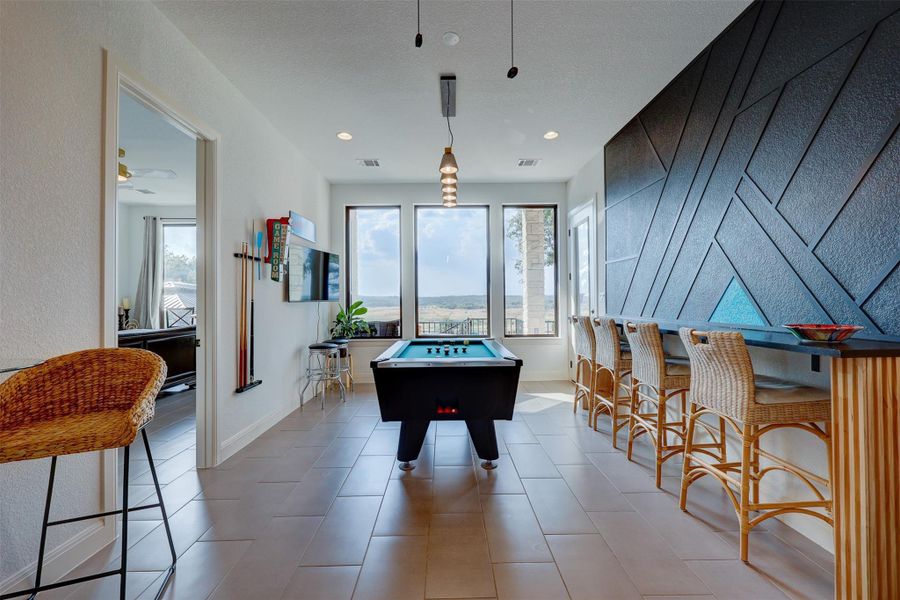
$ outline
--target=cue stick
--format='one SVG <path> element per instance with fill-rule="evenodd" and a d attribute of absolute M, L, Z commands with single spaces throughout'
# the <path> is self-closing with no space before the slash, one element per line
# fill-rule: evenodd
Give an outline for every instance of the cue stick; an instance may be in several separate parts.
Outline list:
<path fill-rule="evenodd" d="M 250 273 L 250 332 L 249 336 L 250 342 L 249 369 L 249 376 L 250 382 L 254 382 L 254 349 L 255 317 L 254 313 L 255 293 L 255 277 L 253 276 L 255 256 L 255 244 L 251 249 L 251 258 L 249 263 Z M 253 238 L 251 238 L 251 245 L 253 242 Z"/>
<path fill-rule="evenodd" d="M 240 358 L 239 360 L 240 368 L 238 385 L 242 388 L 245 384 L 245 372 L 246 348 L 245 344 L 246 326 L 246 261 L 242 259 L 241 266 L 241 296 L 240 300 L 239 351 Z M 246 256 L 246 243 L 242 241 L 242 256 Z"/>

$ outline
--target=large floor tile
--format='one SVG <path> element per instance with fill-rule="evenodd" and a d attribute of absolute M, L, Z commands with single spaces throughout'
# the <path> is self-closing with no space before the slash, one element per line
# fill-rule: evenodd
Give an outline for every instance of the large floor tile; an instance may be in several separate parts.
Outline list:
<path fill-rule="evenodd" d="M 346 426 L 339 435 L 339 437 L 357 437 L 368 438 L 375 428 L 379 420 L 379 416 L 361 416 L 358 414 L 348 422 Z"/>
<path fill-rule="evenodd" d="M 586 465 L 561 465 L 557 467 L 566 483 L 585 511 L 629 511 L 634 510 L 623 495 L 594 465 L 588 464 Z"/>
<path fill-rule="evenodd" d="M 266 531 L 271 520 L 279 511 L 280 507 L 296 485 L 292 483 L 258 483 L 247 496 L 236 503 L 225 504 L 218 506 L 212 517 L 212 525 L 202 536 L 202 541 L 221 540 L 255 540 Z"/>
<path fill-rule="evenodd" d="M 587 453 L 589 459 L 611 482 L 620 492 L 650 492 L 657 491 L 652 472 L 626 460 L 624 454 L 617 452 L 613 453 Z"/>
<path fill-rule="evenodd" d="M 337 497 L 302 558 L 301 564 L 305 566 L 322 566 L 361 565 L 374 527 L 381 501 L 379 496 L 360 496 L 356 497 Z"/>
<path fill-rule="evenodd" d="M 480 512 L 481 508 L 477 484 L 473 467 L 455 466 L 438 467 L 434 467 L 432 512 L 436 514 L 453 513 Z"/>
<path fill-rule="evenodd" d="M 536 436 L 540 444 L 555 465 L 590 464 L 589 460 L 572 439 L 564 434 L 557 435 L 538 435 Z"/>
<path fill-rule="evenodd" d="M 331 444 L 345 428 L 347 424 L 341 423 L 327 423 L 323 422 L 315 425 L 311 430 L 305 431 L 294 432 L 294 446 L 298 447 L 309 446 L 327 446 Z"/>
<path fill-rule="evenodd" d="M 358 580 L 353 600 L 419 600 L 425 597 L 427 538 L 423 536 L 411 536 L 395 537 L 372 537 Z"/>
<path fill-rule="evenodd" d="M 412 536 L 427 535 L 432 511 L 432 480 L 410 479 L 391 480 L 388 484 L 379 512 L 374 531 L 375 536 Z"/>
<path fill-rule="evenodd" d="M 637 511 L 665 540 L 680 559 L 716 559 L 730 557 L 730 547 L 708 526 L 680 510 L 675 499 L 666 493 L 645 493 L 625 494 L 628 501 Z"/>
<path fill-rule="evenodd" d="M 470 440 L 468 435 L 438 435 L 435 441 L 434 451 L 435 455 L 434 458 L 435 466 L 468 466 L 473 464 L 473 459 L 470 444 Z"/>
<path fill-rule="evenodd" d="M 551 563 L 507 563 L 494 565 L 494 573 L 499 600 L 568 600 L 569 596 L 555 564 Z"/>
<path fill-rule="evenodd" d="M 396 461 L 390 478 L 432 479 L 434 475 L 433 469 L 434 467 L 434 444 L 424 444 L 421 449 L 418 458 L 413 463 L 415 468 L 410 471 L 405 471 L 400 468 L 401 463 Z"/>
<path fill-rule="evenodd" d="M 499 437 L 507 444 L 519 443 L 524 444 L 536 444 L 537 440 L 527 424 L 521 421 L 495 421 L 495 427 Z"/>
<path fill-rule="evenodd" d="M 536 516 L 544 534 L 564 534 L 597 533 L 594 525 L 566 484 L 563 479 L 524 479 L 523 484 Z"/>
<path fill-rule="evenodd" d="M 316 463 L 323 454 L 323 448 L 315 445 L 310 447 L 292 447 L 281 457 L 274 460 L 269 468 L 259 480 L 261 482 L 299 482 Z"/>
<path fill-rule="evenodd" d="M 338 437 L 328 446 L 318 459 L 313 466 L 317 468 L 328 468 L 349 467 L 353 466 L 366 443 L 366 438 L 347 437 L 349 438 Z"/>
<path fill-rule="evenodd" d="M 548 535 L 546 539 L 572 600 L 597 600 L 601 599 L 620 600 L 639 600 L 641 595 L 600 534 L 583 534 L 581 535 Z"/>
<path fill-rule="evenodd" d="M 325 515 L 342 486 L 351 470 L 347 468 L 327 468 L 323 469 L 311 469 L 294 488 L 275 513 L 278 516 L 308 516 Z"/>
<path fill-rule="evenodd" d="M 271 522 L 266 532 L 251 545 L 230 571 L 212 596 L 212 600 L 245 600 L 249 598 L 278 598 L 286 587 L 298 566 L 303 553 L 321 522 L 321 517 L 276 517 Z"/>
<path fill-rule="evenodd" d="M 637 513 L 621 512 L 597 512 L 589 514 L 598 530 L 637 588 L 643 595 L 701 595 L 711 593 L 706 586 L 668 546 L 662 537 Z"/>
<path fill-rule="evenodd" d="M 288 584 L 282 596 L 282 600 L 351 600 L 360 569 L 360 566 L 331 566 L 329 567 L 301 567 L 297 569 Z"/>
<path fill-rule="evenodd" d="M 709 560 L 689 561 L 685 562 L 703 581 L 712 593 L 718 598 L 726 598 L 730 600 L 782 600 L 788 597 L 751 566 L 735 558 L 735 560 Z"/>
<path fill-rule="evenodd" d="M 559 472 L 549 457 L 540 444 L 526 444 L 508 443 L 507 446 L 511 457 L 521 478 L 556 478 L 560 477 Z"/>
<path fill-rule="evenodd" d="M 197 542 L 182 556 L 161 600 L 195 600 L 208 597 L 220 584 L 225 576 L 249 548 L 252 543 L 248 541 L 217 541 L 213 542 Z M 156 594 L 156 581 L 140 596 L 140 600 L 151 600 Z"/>
<path fill-rule="evenodd" d="M 501 455 L 499 459 L 495 462 L 498 467 L 492 470 L 487 470 L 479 467 L 475 471 L 480 494 L 524 494 L 524 490 L 514 464 L 508 455 Z"/>
<path fill-rule="evenodd" d="M 362 451 L 362 455 L 383 455 L 395 457 L 397 453 L 399 438 L 399 429 L 375 429 L 370 436 L 366 444 Z"/>
<path fill-rule="evenodd" d="M 553 559 L 528 499 L 525 495 L 489 495 L 482 498 L 485 525 L 492 561 L 498 563 L 529 562 L 552 562 Z"/>
<path fill-rule="evenodd" d="M 480 514 L 436 514 L 432 517 L 428 539 L 426 587 L 426 598 L 486 598 L 495 596 L 494 579 L 485 532 Z"/>
<path fill-rule="evenodd" d="M 360 456 L 351 470 L 339 494 L 341 496 L 383 495 L 395 462 L 392 456 Z"/>

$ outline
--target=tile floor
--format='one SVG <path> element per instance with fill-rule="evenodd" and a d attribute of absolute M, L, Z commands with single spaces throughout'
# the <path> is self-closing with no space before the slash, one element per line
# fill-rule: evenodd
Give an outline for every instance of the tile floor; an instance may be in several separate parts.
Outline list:
<path fill-rule="evenodd" d="M 737 560 L 736 518 L 719 487 L 704 480 L 692 487 L 690 515 L 677 510 L 680 464 L 667 462 L 662 491 L 653 487 L 650 453 L 645 443 L 637 444 L 634 464 L 610 446 L 608 434 L 590 431 L 582 414 L 572 415 L 571 386 L 565 382 L 522 383 L 514 421 L 497 423 L 502 453 L 497 471 L 486 472 L 477 465 L 463 424 L 445 421 L 432 427 L 414 472 L 401 472 L 394 459 L 399 423 L 381 423 L 373 387 L 359 384 L 345 405 L 331 397 L 322 412 L 315 403 L 291 415 L 217 469 L 194 470 L 193 393 L 162 398 L 158 415 L 151 427 L 154 452 L 180 559 L 165 599 L 350 599 L 495 598 L 503 600 L 682 598 L 728 599 L 833 598 L 832 556 L 774 520 L 751 535 L 751 566 Z M 131 598 L 152 599 L 169 556 L 159 516 L 148 511 L 136 514 L 129 526 L 129 590 Z M 117 598 L 118 580 L 111 579 L 42 595 L 45 599 Z M 153 493 L 147 465 L 137 448 L 132 455 L 131 495 L 137 503 Z M 78 575 L 116 562 L 119 552 L 115 543 L 77 569 Z"/>

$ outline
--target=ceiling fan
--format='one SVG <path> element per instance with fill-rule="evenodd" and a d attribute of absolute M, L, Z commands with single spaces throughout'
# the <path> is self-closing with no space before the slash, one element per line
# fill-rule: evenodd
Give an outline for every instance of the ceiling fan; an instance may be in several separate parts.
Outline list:
<path fill-rule="evenodd" d="M 120 160 L 118 163 L 118 170 L 117 181 L 120 188 L 125 189 L 134 189 L 132 178 L 162 179 L 176 179 L 178 176 L 176 172 L 170 169 L 145 168 L 129 169 L 127 165 Z M 126 153 L 124 148 L 118 148 L 118 155 L 119 159 L 123 159 Z"/>

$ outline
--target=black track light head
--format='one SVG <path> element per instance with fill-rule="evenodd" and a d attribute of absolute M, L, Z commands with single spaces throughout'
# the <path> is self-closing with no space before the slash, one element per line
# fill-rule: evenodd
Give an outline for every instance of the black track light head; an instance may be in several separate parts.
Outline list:
<path fill-rule="evenodd" d="M 423 37 L 421 33 L 417 33 L 415 37 L 415 47 L 418 48 L 422 47 L 423 41 Z"/>
<path fill-rule="evenodd" d="M 507 73 L 507 78 L 512 79 L 516 77 L 518 73 L 518 68 L 514 66 L 509 69 Z"/>

